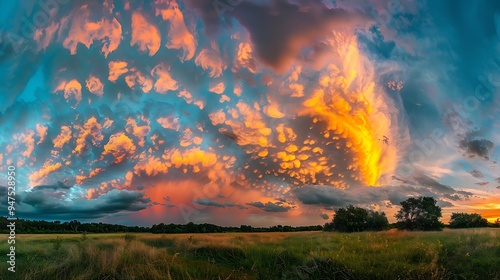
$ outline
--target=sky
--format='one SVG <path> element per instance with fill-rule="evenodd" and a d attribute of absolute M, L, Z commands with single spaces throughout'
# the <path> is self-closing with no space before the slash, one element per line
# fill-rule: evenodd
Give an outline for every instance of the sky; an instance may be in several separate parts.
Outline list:
<path fill-rule="evenodd" d="M 414 196 L 433 196 L 444 211 L 442 220 L 447 223 L 452 212 L 478 213 L 492 221 L 500 217 L 500 121 L 500 2 L 376 0 L 334 1 L 306 0 L 202 0 L 111 1 L 28 0 L 14 5 L 12 0 L 0 2 L 0 173 L 0 204 L 7 215 L 8 166 L 16 168 L 16 216 L 27 219 L 96 221 L 110 223 L 147 226 L 160 223 L 211 223 L 226 226 L 316 225 L 330 221 L 338 208 L 353 205 L 385 212 L 392 223 L 401 201 Z"/>

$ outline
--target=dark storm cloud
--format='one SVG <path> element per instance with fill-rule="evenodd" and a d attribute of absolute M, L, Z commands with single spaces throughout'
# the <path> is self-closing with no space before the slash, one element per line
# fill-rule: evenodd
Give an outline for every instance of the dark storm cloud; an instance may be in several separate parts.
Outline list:
<path fill-rule="evenodd" d="M 321 215 L 320 213 L 320 217 L 321 217 L 326 220 L 330 219 L 329 218 L 328 214 L 326 214 L 322 213 Z"/>
<path fill-rule="evenodd" d="M 350 204 L 357 204 L 359 201 L 352 197 L 346 197 L 346 191 L 332 187 L 326 186 L 305 186 L 300 188 L 293 190 L 293 192 L 298 199 L 304 204 L 315 205 L 325 205 L 337 207 L 341 207 L 346 206 Z"/>
<path fill-rule="evenodd" d="M 425 174 L 420 174 L 416 176 L 415 175 L 413 183 L 419 186 L 426 187 L 437 193 L 448 194 L 460 193 L 461 192 L 456 190 L 450 186 L 439 183 L 437 180 Z M 468 193 L 461 193 L 466 195 L 471 195 Z"/>
<path fill-rule="evenodd" d="M 198 204 L 208 206 L 212 206 L 222 208 L 226 207 L 225 206 L 225 205 L 216 201 L 210 199 L 204 198 L 202 199 L 194 200 L 193 202 Z"/>
<path fill-rule="evenodd" d="M 224 205 L 226 205 L 228 207 L 236 207 L 240 209 L 247 209 L 247 208 L 241 205 L 230 202 L 225 202 Z"/>
<path fill-rule="evenodd" d="M 86 200 L 78 195 L 74 197 L 71 195 L 72 189 L 59 182 L 55 185 L 48 185 L 32 188 L 31 192 L 17 192 L 18 206 L 17 212 L 20 218 L 28 218 L 69 219 L 90 219 L 99 218 L 107 215 L 119 213 L 125 211 L 139 211 L 146 208 L 151 205 L 151 200 L 142 193 L 134 191 L 114 189 L 102 195 L 95 199 Z M 6 201 L 5 194 L 1 194 L 2 199 Z M 1 190 L 6 188 L 0 188 Z"/>
<path fill-rule="evenodd" d="M 440 183 L 434 178 L 424 173 L 419 171 L 410 179 L 406 183 L 413 186 L 415 191 L 422 191 L 425 189 L 432 194 L 440 196 L 453 200 L 458 200 L 469 197 L 473 195 L 471 192 L 457 190 L 451 186 Z"/>
<path fill-rule="evenodd" d="M 472 170 L 470 173 L 472 176 L 479 179 L 484 178 L 484 176 L 482 172 L 478 170 Z"/>
<path fill-rule="evenodd" d="M 295 1 L 299 4 L 293 4 L 283 0 L 276 0 L 267 5 L 257 4 L 250 1 L 245 1 L 223 14 L 233 17 L 249 31 L 252 41 L 261 60 L 266 64 L 280 70 L 286 69 L 291 60 L 298 57 L 301 48 L 316 45 L 318 39 L 337 28 L 346 27 L 352 27 L 356 24 L 362 24 L 367 22 L 368 17 L 360 12 L 341 9 L 329 9 L 319 0 L 301 1 Z M 218 11 L 211 1 L 192 1 L 188 1 L 188 6 L 198 11 L 208 28 L 208 32 L 214 32 L 223 20 L 228 20 L 218 16 Z"/>
<path fill-rule="evenodd" d="M 416 196 L 431 196 L 437 198 L 444 198 L 454 201 L 469 198 L 473 193 L 454 189 L 450 186 L 439 183 L 436 179 L 426 175 L 419 174 L 409 179 L 402 179 L 396 178 L 394 179 L 400 181 L 404 184 L 397 186 L 385 186 L 368 188 L 360 186 L 356 186 L 345 189 L 340 189 L 329 186 L 320 186 L 316 185 L 310 186 L 303 186 L 292 191 L 295 196 L 304 204 L 313 205 L 320 205 L 336 208 L 348 206 L 349 204 L 358 205 L 380 204 L 382 201 L 387 200 L 392 204 L 398 204 L 409 197 Z M 442 201 L 442 205 L 449 205 L 447 201 Z"/>
<path fill-rule="evenodd" d="M 36 189 L 40 189 L 38 190 L 45 189 L 51 189 L 55 190 L 62 189 L 68 190 L 72 187 L 67 185 L 66 186 L 63 182 L 59 181 L 55 184 L 51 185 L 41 185 L 36 187 Z"/>
<path fill-rule="evenodd" d="M 453 205 L 453 204 L 447 201 L 445 201 L 438 199 L 437 201 L 437 205 L 440 207 L 452 207 Z"/>
<path fill-rule="evenodd" d="M 258 208 L 266 212 L 289 212 L 287 211 L 293 207 L 285 206 L 281 206 L 276 204 L 272 202 L 268 202 L 265 204 L 261 202 L 253 202 L 251 203 L 247 203 L 247 205 L 253 206 Z"/>
<path fill-rule="evenodd" d="M 481 159 L 488 160 L 492 151 L 494 150 L 495 144 L 489 140 L 480 138 L 484 131 L 475 126 L 473 121 L 466 117 L 458 111 L 457 113 L 456 108 L 445 115 L 443 122 L 451 128 L 457 137 L 459 148 L 464 155 L 470 159 L 476 158 L 477 157 Z"/>
<path fill-rule="evenodd" d="M 493 151 L 494 147 L 495 146 L 493 142 L 486 139 L 482 139 L 472 140 L 464 139 L 459 142 L 460 148 L 464 150 L 465 155 L 469 157 L 470 158 L 478 157 L 487 160 L 489 160 L 489 156 L 492 151 Z"/>

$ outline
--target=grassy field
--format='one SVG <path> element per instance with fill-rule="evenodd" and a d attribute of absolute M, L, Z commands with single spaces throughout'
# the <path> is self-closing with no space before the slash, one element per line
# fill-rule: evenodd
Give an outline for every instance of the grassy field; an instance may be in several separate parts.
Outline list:
<path fill-rule="evenodd" d="M 448 230 L 441 232 L 401 232 L 393 230 L 384 232 L 371 232 L 347 234 L 322 232 L 272 233 L 183 234 L 162 235 L 146 234 L 118 234 L 58 235 L 54 234 L 40 235 L 16 235 L 16 273 L 7 272 L 6 254 L 8 247 L 5 234 L 0 248 L 4 259 L 0 263 L 0 279 L 56 280 L 61 279 L 261 279 L 480 279 L 500 279 L 500 229 L 486 228 L 484 229 Z"/>

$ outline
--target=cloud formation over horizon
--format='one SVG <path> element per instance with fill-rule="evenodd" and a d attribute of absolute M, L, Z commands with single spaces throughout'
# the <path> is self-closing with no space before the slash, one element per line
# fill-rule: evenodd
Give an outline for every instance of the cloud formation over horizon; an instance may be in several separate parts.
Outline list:
<path fill-rule="evenodd" d="M 435 15 L 444 8 L 438 3 L 400 4 L 398 10 L 391 11 L 390 21 L 381 23 L 377 15 L 387 11 L 387 1 L 339 1 L 333 4 L 326 1 L 244 1 L 222 13 L 209 1 L 174 0 L 132 1 L 91 0 L 75 3 L 61 0 L 55 3 L 42 24 L 33 14 L 46 12 L 37 1 L 27 1 L 19 6 L 1 4 L 14 15 L 26 13 L 30 26 L 16 17 L 0 33 L 0 67 L 6 74 L 1 83 L 0 125 L 3 129 L 0 139 L 0 170 L 12 165 L 17 168 L 21 215 L 31 218 L 68 219 L 73 216 L 83 219 L 119 220 L 124 223 L 195 222 L 272 224 L 279 218 L 292 224 L 319 223 L 330 216 L 324 207 L 342 207 L 352 204 L 390 211 L 405 197 L 423 195 L 435 196 L 442 206 L 451 209 L 471 209 L 476 206 L 497 210 L 500 206 L 480 204 L 480 199 L 492 201 L 500 195 L 496 187 L 499 134 L 492 126 L 498 126 L 498 95 L 471 95 L 455 89 L 464 88 L 474 94 L 478 77 L 492 71 L 487 59 L 459 37 L 451 37 L 449 44 L 467 46 L 478 62 L 466 61 L 460 48 L 445 50 L 441 42 L 449 36 Z M 497 30 L 487 22 L 486 39 Z M 465 7 L 448 18 L 467 15 Z M 430 140 L 428 136 L 437 130 L 442 137 Z M 498 18 L 486 10 L 480 10 L 493 20 Z M 497 85 L 490 83 L 483 88 L 488 91 Z M 451 66 L 460 62 L 459 70 L 451 70 Z M 496 38 L 485 44 L 493 48 Z"/>

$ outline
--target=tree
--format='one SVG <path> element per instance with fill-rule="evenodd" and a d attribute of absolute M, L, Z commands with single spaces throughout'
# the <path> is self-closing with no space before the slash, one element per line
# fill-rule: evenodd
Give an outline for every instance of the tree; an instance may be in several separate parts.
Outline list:
<path fill-rule="evenodd" d="M 389 222 L 384 212 L 373 211 L 369 210 L 371 211 L 368 211 L 368 216 L 366 224 L 366 228 L 369 230 L 379 231 L 383 230 L 387 230 L 389 227 Z"/>
<path fill-rule="evenodd" d="M 332 231 L 334 230 L 333 223 L 331 222 L 327 222 L 329 223 L 325 223 L 325 225 L 323 227 L 323 231 Z"/>
<path fill-rule="evenodd" d="M 450 228 L 464 228 L 483 227 L 487 227 L 488 223 L 486 219 L 481 216 L 480 214 L 474 213 L 470 214 L 466 213 L 452 213 L 451 217 L 450 224 L 449 223 Z"/>
<path fill-rule="evenodd" d="M 389 223 L 384 212 L 380 213 L 375 211 L 367 210 L 363 208 L 357 207 L 352 206 L 354 205 L 350 205 L 345 208 L 341 208 L 337 209 L 331 224 L 325 224 L 325 230 L 329 230 L 331 229 L 344 232 L 356 232 L 368 230 L 383 230 L 388 228 Z"/>
<path fill-rule="evenodd" d="M 438 202 L 432 197 L 422 197 L 414 198 L 412 197 L 400 203 L 402 207 L 395 216 L 398 221 L 396 225 L 399 229 L 410 230 L 441 230 L 445 225 L 438 220 L 442 215 L 441 208 L 435 204 Z"/>
<path fill-rule="evenodd" d="M 74 220 L 70 222 L 69 221 L 69 225 L 72 231 L 77 232 L 78 228 L 81 224 L 79 221 L 75 220 Z"/>

